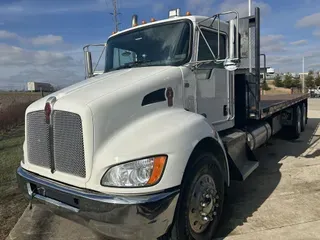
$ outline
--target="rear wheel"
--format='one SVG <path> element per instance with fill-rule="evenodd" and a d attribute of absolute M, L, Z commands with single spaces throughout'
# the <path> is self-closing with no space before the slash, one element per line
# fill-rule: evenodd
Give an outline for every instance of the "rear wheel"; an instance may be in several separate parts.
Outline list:
<path fill-rule="evenodd" d="M 180 196 L 175 215 L 173 226 L 167 235 L 159 239 L 174 240 L 189 240 L 193 239 L 198 240 L 203 240 L 212 239 L 217 229 L 219 221 L 221 216 L 224 199 L 224 181 L 220 165 L 212 153 L 202 153 L 190 160 L 194 163 L 186 171 L 182 185 Z"/>
<path fill-rule="evenodd" d="M 299 105 L 297 105 L 293 107 L 293 121 L 292 126 L 288 127 L 288 129 L 286 129 L 288 136 L 292 139 L 298 139 L 300 136 L 302 127 L 301 129 L 301 125 L 302 119 L 301 113 L 301 109 Z"/>
<path fill-rule="evenodd" d="M 307 115 L 306 104 L 304 103 L 302 103 L 301 108 L 301 131 L 302 133 L 305 129 L 307 121 Z"/>

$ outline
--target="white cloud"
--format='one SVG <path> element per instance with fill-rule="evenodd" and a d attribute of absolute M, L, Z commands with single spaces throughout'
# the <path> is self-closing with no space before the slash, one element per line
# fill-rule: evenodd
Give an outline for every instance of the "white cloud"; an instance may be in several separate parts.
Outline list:
<path fill-rule="evenodd" d="M 63 42 L 63 38 L 61 36 L 57 36 L 53 35 L 49 34 L 51 35 L 39 36 L 31 39 L 32 44 L 35 45 L 52 45 L 56 44 L 61 43 Z"/>
<path fill-rule="evenodd" d="M 49 65 L 56 68 L 62 67 L 68 65 L 74 65 L 75 63 L 71 57 L 67 56 L 62 53 L 58 52 L 40 51 L 36 51 L 28 50 L 18 47 L 0 43 L 0 52 L 2 53 L 0 56 L 0 61 L 2 66 L 19 66 L 34 65 L 38 66 Z"/>
<path fill-rule="evenodd" d="M 297 21 L 296 26 L 299 27 L 305 27 L 320 26 L 320 20 L 319 22 L 320 16 L 320 11 L 319 13 L 315 13 L 304 17 L 301 19 Z"/>
<path fill-rule="evenodd" d="M 286 55 L 282 55 L 278 53 L 273 53 L 269 55 L 267 55 L 267 59 L 268 65 L 274 68 L 278 69 L 282 72 L 298 72 L 302 71 L 302 61 L 303 55 L 305 58 L 305 71 L 309 70 L 309 69 L 313 68 L 316 70 L 320 70 L 317 66 L 317 65 L 320 61 L 320 52 L 319 48 L 315 45 L 313 46 L 309 46 L 307 52 L 306 50 L 288 51 L 287 50 Z"/>
<path fill-rule="evenodd" d="M 319 37 L 320 37 L 320 30 L 319 29 L 314 31 L 313 30 L 313 35 Z"/>
<path fill-rule="evenodd" d="M 18 47 L 0 43 L 0 53 L 1 51 L 0 60 L 1 64 L 0 67 L 0 72 L 5 73 L 0 75 L 0 89 L 22 89 L 27 81 L 38 81 L 49 82 L 55 85 L 59 85 L 63 84 L 67 85 L 83 79 L 83 62 L 75 59 L 61 52 L 39 51 L 34 51 L 25 49 Z"/>
<path fill-rule="evenodd" d="M 308 44 L 308 41 L 306 40 L 300 40 L 298 41 L 290 42 L 291 45 L 298 46 L 304 45 Z"/>
<path fill-rule="evenodd" d="M 46 82 L 50 83 L 54 86 L 62 86 L 64 87 L 80 81 L 84 79 L 84 77 L 80 75 L 77 69 L 67 68 L 62 69 L 59 71 L 54 70 L 47 66 L 39 68 L 37 67 L 25 69 L 14 74 L 6 78 L 0 77 L 0 89 L 4 89 L 8 90 L 13 89 L 25 89 L 28 81 Z"/>
<path fill-rule="evenodd" d="M 18 39 L 20 38 L 16 33 L 5 31 L 7 30 L 0 30 L 0 39 Z"/>
<path fill-rule="evenodd" d="M 61 44 L 63 43 L 63 39 L 62 36 L 51 35 L 53 34 L 39 36 L 32 38 L 26 38 L 21 36 L 16 33 L 11 32 L 4 30 L 0 30 L 0 39 L 14 39 L 26 44 L 30 43 L 34 45 L 50 45 Z"/>
<path fill-rule="evenodd" d="M 283 35 L 265 35 L 267 36 L 262 36 L 260 41 L 261 43 L 261 52 L 268 54 L 272 52 L 282 52 L 286 50 L 285 46 L 284 37 Z"/>
<path fill-rule="evenodd" d="M 316 70 L 320 69 L 320 63 L 319 62 L 317 63 L 313 63 L 308 65 L 308 68 L 311 69 L 318 69 Z"/>

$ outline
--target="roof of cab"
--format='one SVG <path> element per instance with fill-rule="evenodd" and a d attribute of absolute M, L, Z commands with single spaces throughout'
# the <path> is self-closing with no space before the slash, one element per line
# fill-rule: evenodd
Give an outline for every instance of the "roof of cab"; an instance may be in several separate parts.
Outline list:
<path fill-rule="evenodd" d="M 189 20 L 193 22 L 199 22 L 208 19 L 209 21 L 209 17 L 205 16 L 196 16 L 190 15 L 192 16 L 182 16 L 172 17 L 165 19 L 161 20 L 157 20 L 153 22 L 148 22 L 144 24 L 141 24 L 134 27 L 130 27 L 121 31 L 119 31 L 108 37 L 110 38 L 129 31 L 137 29 L 146 27 L 147 26 L 155 25 L 163 23 L 172 22 L 179 20 L 185 20 L 183 19 Z M 221 23 L 226 23 L 225 21 L 221 21 Z"/>

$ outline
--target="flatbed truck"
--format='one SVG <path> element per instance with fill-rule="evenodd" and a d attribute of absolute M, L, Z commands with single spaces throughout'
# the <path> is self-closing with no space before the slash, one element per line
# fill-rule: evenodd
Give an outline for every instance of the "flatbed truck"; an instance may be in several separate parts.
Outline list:
<path fill-rule="evenodd" d="M 223 209 L 225 193 L 232 180 L 244 181 L 259 165 L 259 160 L 255 156 L 255 150 L 265 145 L 271 137 L 281 130 L 291 138 L 298 138 L 307 125 L 308 94 L 298 94 L 271 96 L 260 94 L 260 9 L 256 8 L 253 15 L 241 19 L 235 10 L 208 16 L 180 15 L 179 10 L 170 11 L 168 19 L 137 24 L 137 15 L 133 16 L 132 27 L 111 35 L 104 45 L 105 57 L 105 70 L 97 74 L 93 70 L 89 46 L 84 47 L 86 79 L 43 98 L 30 105 L 25 114 L 25 128 L 24 157 L 17 171 L 17 178 L 20 187 L 30 201 L 30 206 L 37 203 L 59 215 L 85 225 L 106 236 L 119 239 L 212 239 L 217 230 L 220 218 L 227 209 Z M 227 15 L 233 18 L 227 21 L 220 20 Z"/>

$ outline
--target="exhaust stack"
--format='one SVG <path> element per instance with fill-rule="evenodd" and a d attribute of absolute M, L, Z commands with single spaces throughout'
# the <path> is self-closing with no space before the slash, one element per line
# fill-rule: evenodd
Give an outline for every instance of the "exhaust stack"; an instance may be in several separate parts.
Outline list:
<path fill-rule="evenodd" d="M 138 25 L 138 17 L 135 13 L 132 17 L 132 27 L 134 27 Z"/>

